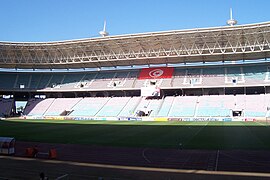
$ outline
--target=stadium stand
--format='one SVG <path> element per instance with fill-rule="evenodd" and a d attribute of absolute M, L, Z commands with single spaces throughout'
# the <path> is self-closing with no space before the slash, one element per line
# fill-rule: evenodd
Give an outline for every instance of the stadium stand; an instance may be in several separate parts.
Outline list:
<path fill-rule="evenodd" d="M 160 104 L 163 102 L 159 99 L 152 99 L 142 98 L 142 99 L 135 110 L 135 112 L 142 111 L 146 112 L 148 114 L 146 115 L 154 116 L 156 115 L 160 106 Z"/>
<path fill-rule="evenodd" d="M 209 86 L 213 87 L 214 85 L 214 87 L 223 86 L 224 84 L 225 79 L 225 75 L 224 68 L 222 67 L 217 67 L 219 68 L 212 67 L 214 68 L 207 68 L 203 69 L 203 73 L 202 84 L 204 86 Z"/>
<path fill-rule="evenodd" d="M 63 76 L 65 76 L 63 82 L 62 82 L 60 87 L 63 89 L 74 89 L 79 82 L 81 81 L 85 74 L 81 73 L 71 73 L 69 74 L 67 73 Z"/>
<path fill-rule="evenodd" d="M 22 89 L 27 88 L 28 90 L 31 80 L 30 82 L 31 78 L 30 80 L 31 75 L 29 74 L 25 74 L 25 73 L 23 74 L 17 74 L 16 80 L 15 83 L 15 87 L 13 88 L 18 88 Z"/>
<path fill-rule="evenodd" d="M 0 76 L 1 76 L 0 81 L 0 86 L 2 90 L 8 89 L 12 89 L 14 88 L 17 77 L 17 74 L 13 73 L 1 73 Z"/>
<path fill-rule="evenodd" d="M 264 84 L 267 77 L 266 78 L 267 71 L 267 67 L 265 66 L 259 65 L 255 66 L 257 65 L 253 66 L 245 66 L 243 67 L 243 71 L 245 79 L 245 84 L 256 85 L 260 84 Z"/>
<path fill-rule="evenodd" d="M 62 83 L 64 78 L 64 74 L 53 74 L 49 80 L 46 86 L 48 88 L 60 88 L 60 86 Z"/>
<path fill-rule="evenodd" d="M 24 111 L 24 114 L 30 116 L 38 116 L 42 117 L 47 110 L 51 105 L 55 99 L 56 98 L 50 98 L 46 99 L 30 99 L 27 104 Z"/>
<path fill-rule="evenodd" d="M 250 117 L 264 117 L 266 116 L 267 106 L 265 100 L 265 95 L 247 95 L 243 97 L 244 101 L 245 101 L 245 105 L 243 109 L 244 109 L 245 116 Z"/>
<path fill-rule="evenodd" d="M 142 98 L 143 97 L 131 97 L 127 103 L 125 107 L 123 107 L 123 108 L 119 114 L 118 116 L 134 116 L 136 112 L 137 111 L 135 111 L 139 103 L 141 102 Z"/>
<path fill-rule="evenodd" d="M 96 115 L 96 116 L 107 117 L 116 117 L 126 105 L 127 103 L 130 99 L 130 97 L 111 97 L 108 102 L 100 109 Z"/>
<path fill-rule="evenodd" d="M 43 74 L 42 73 L 41 78 L 37 86 L 37 89 L 43 89 L 47 88 L 52 78 L 53 74 Z"/>
<path fill-rule="evenodd" d="M 14 100 L 12 99 L 2 99 L 1 97 L 0 102 L 0 117 L 10 117 L 11 113 L 12 113 L 12 109 L 14 105 Z"/>
<path fill-rule="evenodd" d="M 219 96 L 215 95 L 211 95 L 213 96 L 200 96 L 198 100 L 197 111 L 196 116 L 201 117 L 220 117 L 218 116 L 225 117 L 229 117 L 231 114 L 231 109 L 225 106 L 224 105 L 224 104 L 226 100 L 224 101 L 223 97 L 225 98 L 224 94 Z M 229 102 L 231 101 L 226 101 Z"/>
<path fill-rule="evenodd" d="M 72 108 L 72 113 L 71 111 L 70 116 L 96 116 L 96 115 L 104 106 L 111 98 L 109 97 L 94 98 L 90 97 L 91 98 L 84 98 L 80 101 Z"/>
<path fill-rule="evenodd" d="M 169 113 L 175 97 L 171 96 L 169 96 L 165 98 L 162 103 L 157 115 L 159 117 L 167 117 Z"/>
<path fill-rule="evenodd" d="M 44 114 L 46 116 L 65 116 L 72 112 L 73 107 L 83 99 L 81 98 L 56 98 L 49 107 Z"/>
<path fill-rule="evenodd" d="M 162 99 L 149 99 L 141 97 L 121 97 L 79 98 L 49 98 L 44 100 L 42 99 L 30 99 L 25 109 L 24 114 L 31 116 L 78 116 L 113 117 L 129 116 L 132 117 L 136 116 L 136 112 L 141 111 L 149 112 L 150 117 L 232 117 L 232 111 L 243 111 L 245 117 L 264 117 L 267 115 L 270 99 L 270 95 L 260 94 L 262 95 L 222 95 L 200 96 L 169 96 Z M 9 103 L 9 106 L 5 105 L 9 110 L 9 112 L 5 111 L 9 115 L 12 103 L 12 100 L 3 100 L 0 102 Z"/>
<path fill-rule="evenodd" d="M 181 68 L 176 68 L 174 71 L 174 77 L 173 75 L 172 85 L 175 87 L 181 87 L 183 85 L 185 76 L 186 76 L 186 70 Z"/>
<path fill-rule="evenodd" d="M 58 116 L 71 118 L 75 117 L 137 117 L 140 111 L 144 111 L 148 119 L 162 118 L 187 117 L 186 120 L 194 118 L 209 117 L 266 117 L 270 117 L 270 81 L 269 77 L 270 51 L 270 22 L 230 27 L 207 28 L 192 30 L 146 33 L 134 35 L 125 35 L 69 41 L 40 43 L 18 43 L 0 42 L 0 66 L 2 70 L 0 74 L 0 91 L 2 96 L 7 95 L 14 97 L 8 102 L 12 104 L 16 101 L 28 101 L 23 113 L 28 117 L 35 116 L 41 117 Z M 2 116 L 8 116 L 16 110 L 12 105 L 7 108 L 7 112 L 2 112 Z M 242 38 L 237 38 L 240 33 Z"/>
<path fill-rule="evenodd" d="M 265 85 L 270 82 L 268 79 L 268 70 L 266 66 L 260 65 L 242 65 L 237 67 L 222 67 L 218 66 L 214 67 L 194 68 L 175 68 L 174 73 L 172 78 L 158 79 L 138 79 L 137 77 L 140 70 L 125 71 L 127 70 L 120 70 L 100 73 L 92 72 L 66 73 L 58 74 L 60 73 L 37 73 L 39 72 L 31 73 L 0 73 L 0 77 L 2 81 L 0 88 L 3 90 L 21 89 L 44 90 L 72 90 L 77 88 L 80 89 L 93 89 L 108 90 L 117 88 L 124 89 L 139 89 L 142 87 L 147 86 L 151 83 L 154 83 L 158 86 L 163 88 L 180 87 L 184 88 L 195 87 L 221 87 L 234 85 L 241 86 L 261 85 Z M 3 81 L 4 78 L 10 79 L 10 81 Z"/>
<path fill-rule="evenodd" d="M 235 84 L 238 83 L 244 83 L 244 74 L 242 72 L 242 67 L 228 67 L 230 68 L 225 68 L 225 83 Z"/>
<path fill-rule="evenodd" d="M 42 75 L 43 74 L 38 73 L 34 73 L 32 74 L 31 74 L 30 78 L 30 82 L 29 89 L 38 89 L 38 86 L 40 82 Z"/>
<path fill-rule="evenodd" d="M 176 97 L 175 97 L 172 105 L 168 114 L 169 117 L 193 117 L 195 115 L 196 107 L 197 102 L 198 98 L 197 96 L 178 96 Z"/>

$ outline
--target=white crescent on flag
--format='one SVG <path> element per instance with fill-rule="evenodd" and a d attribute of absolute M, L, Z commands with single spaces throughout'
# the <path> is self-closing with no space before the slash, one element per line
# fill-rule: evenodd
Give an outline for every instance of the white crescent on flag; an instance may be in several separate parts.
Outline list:
<path fill-rule="evenodd" d="M 163 75 L 164 71 L 163 73 L 163 70 L 159 69 L 155 69 L 149 72 L 149 76 L 153 78 L 157 78 Z"/>

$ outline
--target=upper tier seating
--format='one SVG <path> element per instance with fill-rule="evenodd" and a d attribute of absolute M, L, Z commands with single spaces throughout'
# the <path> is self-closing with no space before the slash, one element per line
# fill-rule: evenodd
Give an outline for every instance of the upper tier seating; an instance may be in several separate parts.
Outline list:
<path fill-rule="evenodd" d="M 211 67 L 203 69 L 203 73 L 202 84 L 204 86 L 213 86 L 217 87 L 220 86 L 224 86 L 225 78 L 225 72 L 223 67 Z"/>
<path fill-rule="evenodd" d="M 0 73 L 0 89 L 13 89 L 15 85 L 15 82 L 17 78 L 17 74 L 15 73 Z"/>
<path fill-rule="evenodd" d="M 63 75 L 65 74 L 60 74 L 56 73 L 58 74 L 53 74 L 51 78 L 49 80 L 46 86 L 48 88 L 60 88 L 60 84 L 61 85 L 63 81 L 65 76 Z"/>
<path fill-rule="evenodd" d="M 37 87 L 37 89 L 43 89 L 47 88 L 49 84 L 51 79 L 52 79 L 53 74 L 42 74 L 38 84 Z"/>
<path fill-rule="evenodd" d="M 242 71 L 242 67 L 238 66 L 236 67 L 229 67 L 225 68 L 226 75 L 225 76 L 225 83 L 233 84 L 240 83 L 244 83 L 244 75 Z"/>
<path fill-rule="evenodd" d="M 57 72 L 47 73 L 49 72 L 11 73 L 0 73 L 0 89 L 4 90 L 21 89 L 31 89 L 62 90 L 67 90 L 71 91 L 75 89 L 86 90 L 98 90 L 102 89 L 106 90 L 119 89 L 139 89 L 150 84 L 151 81 L 155 81 L 157 85 L 164 88 L 177 87 L 181 88 L 198 87 L 220 87 L 233 86 L 260 85 L 262 86 L 270 84 L 269 70 L 268 65 L 252 64 L 247 65 L 225 66 L 219 66 L 197 67 L 196 68 L 190 67 L 185 68 L 179 67 L 174 68 L 174 73 L 172 78 L 160 79 L 153 80 L 145 79 L 142 80 L 137 78 L 139 74 L 140 70 L 133 69 L 131 70 L 103 71 L 81 72 L 71 72 L 69 73 L 65 72 L 61 73 Z M 6 81 L 7 78 L 10 81 Z"/>
<path fill-rule="evenodd" d="M 32 89 L 38 89 L 38 86 L 41 80 L 42 76 L 42 74 L 40 73 L 32 73 L 30 79 L 30 84 L 29 88 Z"/>
<path fill-rule="evenodd" d="M 19 88 L 23 89 L 25 88 L 29 88 L 30 83 L 30 79 L 31 75 L 30 74 L 22 73 L 24 74 L 17 75 L 17 79 L 16 80 L 14 89 L 15 88 Z"/>
<path fill-rule="evenodd" d="M 262 65 L 258 65 L 256 66 L 245 66 L 243 67 L 243 71 L 245 79 L 245 83 L 248 84 L 253 85 L 267 83 L 264 81 L 268 79 L 268 76 L 266 76 L 267 72 L 267 67 Z"/>

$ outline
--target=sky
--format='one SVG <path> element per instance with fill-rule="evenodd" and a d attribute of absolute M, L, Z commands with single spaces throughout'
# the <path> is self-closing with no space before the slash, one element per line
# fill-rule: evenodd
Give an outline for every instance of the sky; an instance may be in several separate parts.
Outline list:
<path fill-rule="evenodd" d="M 112 35 L 118 35 L 140 33 L 200 28 L 226 26 L 226 22 L 229 18 L 230 8 L 233 8 L 233 18 L 238 20 L 238 24 L 249 24 L 270 21 L 270 0 L 0 0 L 0 41 L 19 42 L 40 42 L 57 41 L 99 37 L 98 31 L 102 30 L 105 18 L 107 22 L 107 31 Z"/>

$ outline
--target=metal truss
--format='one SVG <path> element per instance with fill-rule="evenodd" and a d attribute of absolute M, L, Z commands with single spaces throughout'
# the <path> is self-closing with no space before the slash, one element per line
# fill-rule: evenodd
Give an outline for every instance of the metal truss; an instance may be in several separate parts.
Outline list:
<path fill-rule="evenodd" d="M 56 42 L 36 43 L 16 43 L 0 42 L 0 67 L 9 68 L 75 68 L 98 67 L 106 67 L 134 65 L 177 63 L 199 62 L 222 61 L 233 60 L 258 59 L 270 57 L 270 22 L 265 23 L 227 27 L 207 28 L 176 31 L 160 32 L 115 36 L 78 40 Z"/>

